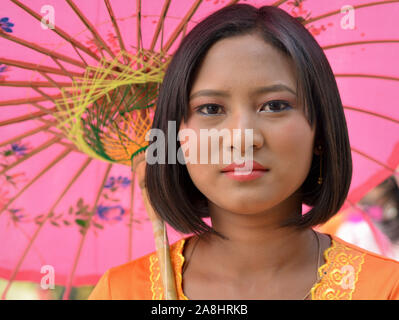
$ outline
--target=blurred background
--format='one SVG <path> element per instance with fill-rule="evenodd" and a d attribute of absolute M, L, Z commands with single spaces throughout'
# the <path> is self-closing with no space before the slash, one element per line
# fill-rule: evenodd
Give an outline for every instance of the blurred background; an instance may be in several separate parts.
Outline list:
<path fill-rule="evenodd" d="M 49 289 L 45 290 L 41 289 L 40 285 L 36 283 L 32 282 L 22 281 L 14 281 L 7 295 L 7 300 L 61 300 L 65 291 L 65 287 L 56 285 L 54 289 Z M 94 287 L 94 285 L 89 286 L 73 287 L 71 291 L 69 300 L 86 300 L 90 294 Z M 7 282 L 5 279 L 0 279 L 0 291 L 3 291 L 5 289 Z"/>

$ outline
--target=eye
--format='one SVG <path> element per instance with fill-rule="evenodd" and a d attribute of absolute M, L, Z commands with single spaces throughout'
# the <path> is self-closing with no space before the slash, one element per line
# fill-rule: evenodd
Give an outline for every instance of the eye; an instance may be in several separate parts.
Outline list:
<path fill-rule="evenodd" d="M 273 100 L 263 104 L 261 107 L 261 109 L 265 106 L 269 105 L 269 109 L 272 110 L 267 112 L 269 113 L 278 113 L 286 109 L 288 109 L 292 108 L 290 104 L 286 101 L 277 100 Z M 285 106 L 285 108 L 282 108 L 280 107 Z"/>
<path fill-rule="evenodd" d="M 197 108 L 196 107 L 196 112 L 201 114 L 208 115 L 214 115 L 221 114 L 216 112 L 219 110 L 221 110 L 222 107 L 220 105 L 214 104 L 206 104 L 202 105 Z M 205 110 L 207 112 L 199 111 L 201 110 Z"/>

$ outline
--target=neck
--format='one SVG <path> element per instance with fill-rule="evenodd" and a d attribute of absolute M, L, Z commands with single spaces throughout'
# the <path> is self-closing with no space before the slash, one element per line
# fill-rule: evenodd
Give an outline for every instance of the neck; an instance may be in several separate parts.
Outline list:
<path fill-rule="evenodd" d="M 317 242 L 311 229 L 298 229 L 294 227 L 280 227 L 281 218 L 268 212 L 263 214 L 235 214 L 230 212 L 212 211 L 211 218 L 213 228 L 229 239 L 225 240 L 213 235 L 207 235 L 201 238 L 199 245 L 207 256 L 207 261 L 212 261 L 217 271 L 226 277 L 234 279 L 248 274 L 253 278 L 267 274 L 271 276 L 285 271 L 289 272 L 310 263 L 315 263 L 317 247 Z"/>

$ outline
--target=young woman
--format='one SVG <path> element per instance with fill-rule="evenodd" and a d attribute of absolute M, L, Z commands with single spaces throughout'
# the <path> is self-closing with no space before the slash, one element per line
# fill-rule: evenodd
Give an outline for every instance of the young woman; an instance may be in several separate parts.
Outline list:
<path fill-rule="evenodd" d="M 281 9 L 270 6 L 258 8 L 244 4 L 236 4 L 217 11 L 195 26 L 183 40 L 170 63 L 160 90 L 153 126 L 168 134 L 168 121 L 175 121 L 179 133 L 184 129 L 191 129 L 199 137 L 202 129 L 253 130 L 253 140 L 250 146 L 245 144 L 244 136 L 236 143 L 219 144 L 215 149 L 207 139 L 198 140 L 197 148 L 208 142 L 209 154 L 222 154 L 227 150 L 252 151 L 253 170 L 244 178 L 222 162 L 147 164 L 145 180 L 151 204 L 162 219 L 179 232 L 190 235 L 172 244 L 170 249 L 179 299 L 399 299 L 399 263 L 359 248 L 331 235 L 316 232 L 311 228 L 327 221 L 338 212 L 348 194 L 352 173 L 352 161 L 345 116 L 333 72 L 320 46 L 300 22 Z M 109 269 L 100 280 L 89 299 L 164 299 L 157 256 L 154 252 L 131 262 Z M 302 213 L 302 203 L 313 208 L 307 213 Z M 211 217 L 212 227 L 203 222 L 203 217 Z M 170 151 L 166 140 L 166 160 Z"/>

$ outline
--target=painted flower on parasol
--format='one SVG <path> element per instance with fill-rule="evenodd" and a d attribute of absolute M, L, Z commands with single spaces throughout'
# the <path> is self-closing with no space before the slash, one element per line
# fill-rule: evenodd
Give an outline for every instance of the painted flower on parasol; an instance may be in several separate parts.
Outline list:
<path fill-rule="evenodd" d="M 1 29 L 5 32 L 9 32 L 9 33 L 13 32 L 12 27 L 14 27 L 14 24 L 10 22 L 8 17 L 4 17 L 0 19 L 0 29 Z"/>

